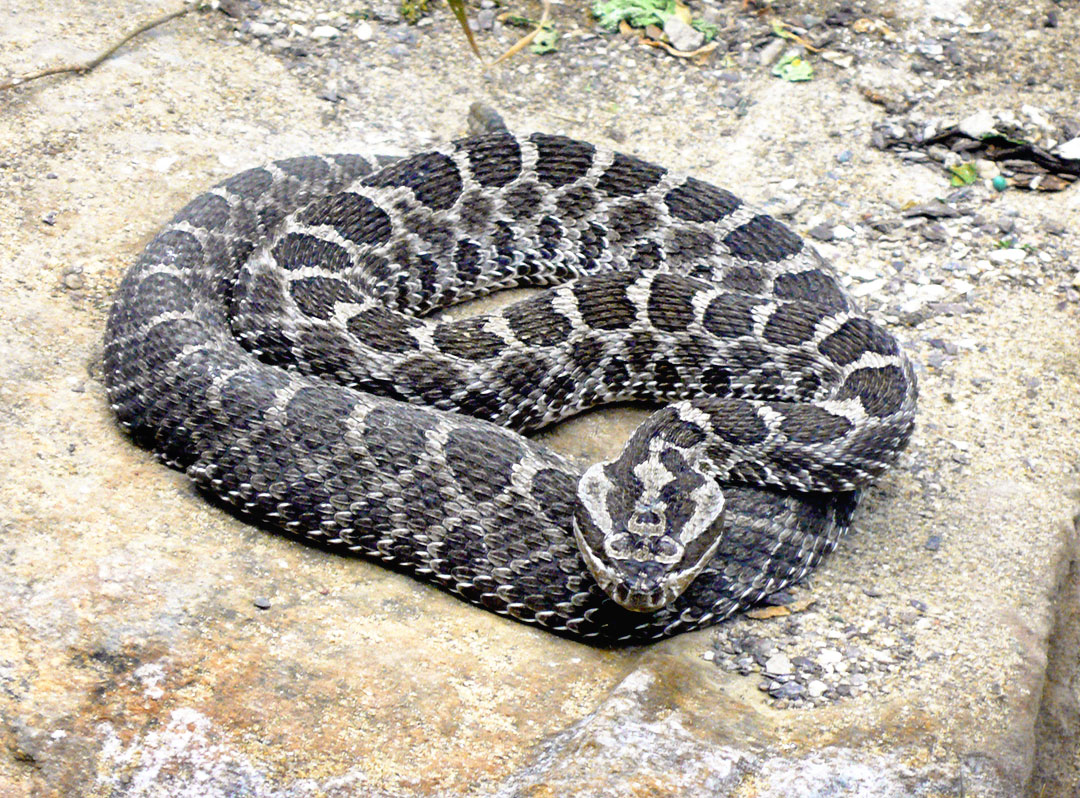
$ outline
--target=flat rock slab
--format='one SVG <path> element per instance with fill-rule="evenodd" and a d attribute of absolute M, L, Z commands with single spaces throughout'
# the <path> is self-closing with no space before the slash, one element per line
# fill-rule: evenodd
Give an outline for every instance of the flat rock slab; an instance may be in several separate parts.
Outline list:
<path fill-rule="evenodd" d="M 422 28 L 370 23 L 348 52 L 333 36 L 299 54 L 270 41 L 251 42 L 236 21 L 217 13 L 194 13 L 145 35 L 87 76 L 51 78 L 0 95 L 0 476 L 1 795 L 220 796 L 1019 796 L 1032 777 L 1056 597 L 1073 556 L 1080 407 L 1077 306 L 1058 289 L 1072 277 L 1064 250 L 1080 251 L 1080 201 L 1075 188 L 1054 196 L 1008 193 L 986 215 L 1009 208 L 1024 225 L 1052 215 L 1064 232 L 1042 251 L 980 280 L 959 280 L 937 270 L 952 257 L 978 264 L 992 244 L 969 237 L 963 257 L 932 249 L 916 236 L 867 240 L 860 213 L 929 202 L 951 191 L 939 172 L 870 149 L 869 129 L 881 115 L 838 66 L 809 84 L 789 84 L 747 66 L 738 111 L 717 104 L 730 72 L 652 56 L 619 39 L 577 38 L 600 62 L 573 48 L 546 60 L 526 56 L 486 74 L 467 58 L 449 13 Z M 851 534 L 784 608 L 640 649 L 600 650 L 500 619 L 374 564 L 333 555 L 245 525 L 204 502 L 184 479 L 129 443 L 114 427 L 100 380 L 101 337 L 110 294 L 124 270 L 165 219 L 207 185 L 263 160 L 314 151 L 405 151 L 463 134 L 468 104 L 479 98 L 505 111 L 510 125 L 597 140 L 720 183 L 757 202 L 778 198 L 801 233 L 822 223 L 847 227 L 829 251 L 842 270 L 885 293 L 879 309 L 920 364 L 920 423 L 902 463 L 867 495 Z M 88 56 L 161 7 L 132 0 L 107 6 L 13 0 L 0 23 L 0 75 Z M 560 449 L 594 459 L 618 449 L 642 414 L 614 409 L 568 422 L 547 436 Z M 1025 101 L 1012 86 L 993 74 L 981 77 L 996 105 Z M 924 301 L 953 305 L 907 320 L 889 308 Z M 911 2 L 902 21 L 931 25 Z M 1069 105 L 1061 92 L 1041 96 L 1042 105 Z"/>

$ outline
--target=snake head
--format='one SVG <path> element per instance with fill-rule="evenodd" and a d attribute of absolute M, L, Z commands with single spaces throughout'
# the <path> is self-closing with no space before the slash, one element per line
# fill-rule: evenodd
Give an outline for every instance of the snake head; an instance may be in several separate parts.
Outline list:
<path fill-rule="evenodd" d="M 724 493 L 704 467 L 687 458 L 686 452 L 674 447 L 633 447 L 629 444 L 617 460 L 592 466 L 580 478 L 574 524 L 575 537 L 587 566 L 603 590 L 624 608 L 639 612 L 654 612 L 672 602 L 683 592 L 712 557 L 722 538 Z"/>

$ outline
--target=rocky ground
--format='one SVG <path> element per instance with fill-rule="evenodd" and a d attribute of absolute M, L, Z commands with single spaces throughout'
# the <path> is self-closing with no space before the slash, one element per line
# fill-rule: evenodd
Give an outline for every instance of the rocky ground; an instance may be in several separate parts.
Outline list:
<path fill-rule="evenodd" d="M 434 4 L 410 25 L 414 4 L 229 1 L 190 13 L 141 35 L 85 76 L 57 75 L 0 92 L 0 546 L 0 739 L 0 795 L 201 796 L 1080 796 L 1079 582 L 1075 522 L 1080 454 L 1080 193 L 1069 170 L 1080 131 L 1080 8 L 1068 2 L 695 3 L 692 13 L 716 27 L 716 48 L 688 59 L 598 27 L 586 4 L 555 4 L 556 50 L 540 56 L 526 51 L 489 70 L 478 66 L 448 8 Z M 851 533 L 809 580 L 744 617 L 648 648 L 594 649 L 497 618 L 377 566 L 316 551 L 245 525 L 215 509 L 115 430 L 101 387 L 101 333 L 110 295 L 127 265 L 171 213 L 209 184 L 262 160 L 320 150 L 399 154 L 464 134 L 471 103 L 493 106 L 513 129 L 561 132 L 612 146 L 719 183 L 764 206 L 808 237 L 835 263 L 852 290 L 902 341 L 919 367 L 920 425 L 899 466 L 868 494 Z M 132 0 L 108 4 L 10 2 L 0 14 L 0 82 L 56 63 L 84 60 L 170 4 Z M 617 450 L 642 413 L 627 409 L 593 413 L 546 434 L 562 450 L 591 459 Z M 483 2 L 468 9 L 489 58 L 522 35 L 503 12 L 536 18 L 540 8 Z M 791 83 L 771 73 L 793 55 L 812 65 L 812 80 Z M 675 25 L 668 36 L 686 48 L 700 43 Z"/>

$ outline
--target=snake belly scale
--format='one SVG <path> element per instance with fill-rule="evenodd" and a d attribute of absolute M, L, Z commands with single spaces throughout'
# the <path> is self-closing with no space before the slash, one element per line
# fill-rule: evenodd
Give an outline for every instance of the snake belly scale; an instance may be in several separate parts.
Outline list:
<path fill-rule="evenodd" d="M 848 527 L 861 490 L 895 462 L 913 430 L 917 388 L 911 364 L 894 338 L 859 312 L 827 263 L 785 226 L 724 190 L 634 158 L 560 136 L 498 133 L 463 140 L 379 168 L 355 155 L 303 156 L 242 172 L 193 200 L 153 239 L 122 281 L 106 327 L 105 374 L 109 399 L 123 429 L 209 494 L 259 523 L 381 561 L 490 610 L 567 635 L 609 644 L 653 640 L 709 625 L 803 577 Z M 663 406 L 636 431 L 617 460 L 583 468 L 523 435 L 596 405 L 640 400 Z M 473 318 L 447 320 L 441 309 L 513 286 L 549 286 L 519 303 Z"/>

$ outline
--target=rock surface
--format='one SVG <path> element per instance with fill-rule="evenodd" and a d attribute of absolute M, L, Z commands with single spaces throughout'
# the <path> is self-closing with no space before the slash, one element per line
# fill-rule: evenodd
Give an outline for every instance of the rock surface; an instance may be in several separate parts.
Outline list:
<path fill-rule="evenodd" d="M 1076 530 L 1080 402 L 1078 323 L 1080 191 L 955 195 L 938 169 L 872 149 L 869 131 L 884 113 L 842 67 L 818 64 L 814 83 L 793 85 L 770 77 L 749 42 L 728 41 L 738 67 L 687 64 L 585 28 L 570 30 L 553 57 L 522 56 L 485 73 L 470 59 L 445 8 L 416 28 L 401 25 L 394 7 L 375 12 L 361 36 L 322 35 L 358 26 L 342 15 L 270 2 L 188 15 L 138 38 L 86 76 L 58 76 L 0 93 L 0 349 L 0 684 L 0 795 L 25 796 L 711 796 L 1072 796 L 1077 787 Z M 100 383 L 101 336 L 110 293 L 141 247 L 178 207 L 212 182 L 259 161 L 312 151 L 406 152 L 463 133 L 469 104 L 477 98 L 497 107 L 513 128 L 562 132 L 612 145 L 727 186 L 751 200 L 797 196 L 789 221 L 800 231 L 829 229 L 828 255 L 921 364 L 920 422 L 911 448 L 862 505 L 851 534 L 808 582 L 748 617 L 649 647 L 610 651 L 583 646 L 495 617 L 370 563 L 338 557 L 247 526 L 204 502 L 180 475 L 159 465 L 115 430 Z M 1016 48 L 1043 45 L 1050 54 L 966 76 L 926 41 L 975 45 L 1001 14 L 991 3 L 932 16 L 927 3 L 903 2 L 888 25 L 902 33 L 898 44 L 866 36 L 838 40 L 871 79 L 963 119 L 992 104 L 1068 110 L 1075 96 L 1027 77 L 1050 61 L 1055 78 L 1077 85 L 1071 53 L 1079 15 L 1062 7 L 1052 30 L 1033 17 Z M 136 0 L 104 6 L 11 0 L 0 28 L 0 76 L 87 57 L 162 9 Z M 618 449 L 642 413 L 613 409 L 565 423 L 547 437 L 563 450 L 592 459 Z M 944 198 L 962 211 L 928 236 L 902 210 Z M 732 109 L 716 103 L 735 75 L 742 100 Z M 817 30 L 847 30 L 838 11 L 811 21 Z M 517 35 L 496 25 L 485 44 L 493 52 Z M 946 91 L 978 81 L 980 94 Z M 725 30 L 759 23 L 745 14 Z"/>

